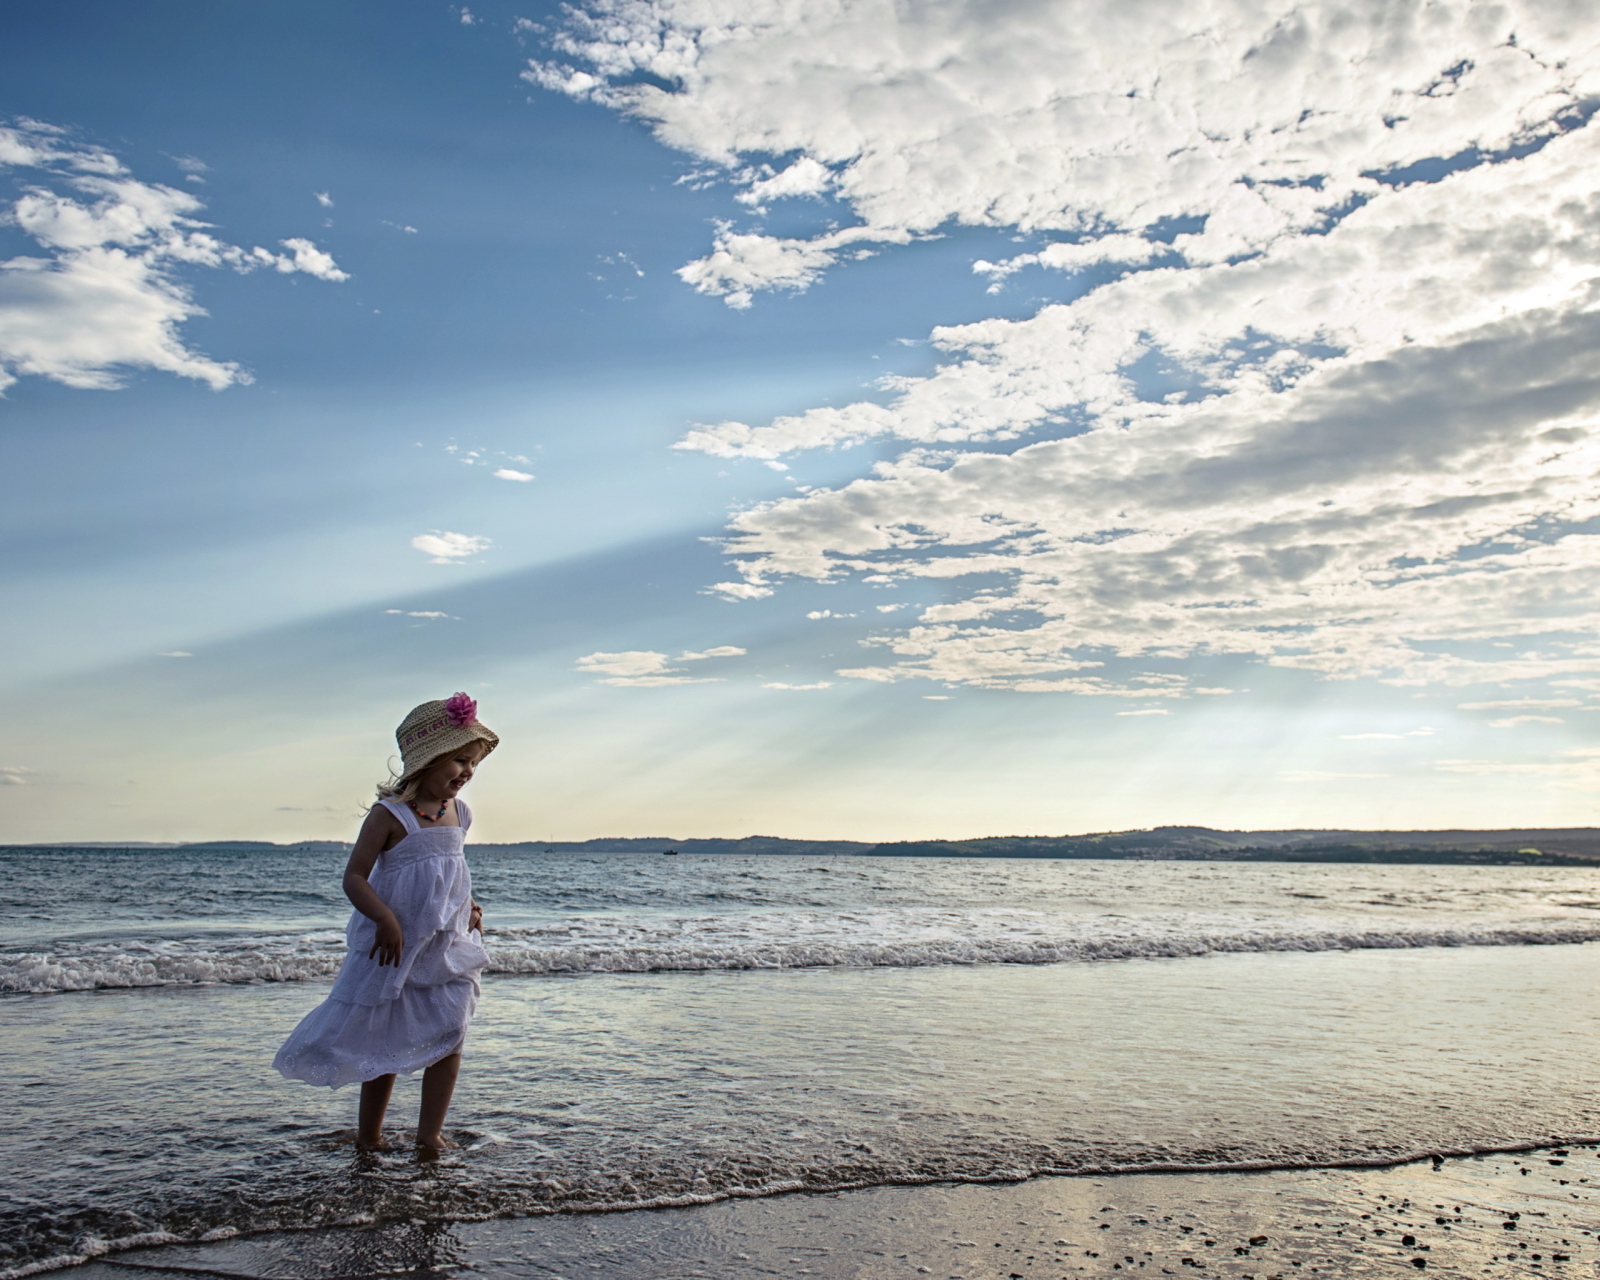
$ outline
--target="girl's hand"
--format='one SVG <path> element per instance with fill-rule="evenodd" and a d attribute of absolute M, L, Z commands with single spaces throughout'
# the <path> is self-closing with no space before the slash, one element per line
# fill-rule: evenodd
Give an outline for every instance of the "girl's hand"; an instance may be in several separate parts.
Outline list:
<path fill-rule="evenodd" d="M 398 967 L 404 943 L 403 932 L 397 920 L 390 915 L 389 919 L 377 922 L 375 945 L 369 951 L 369 959 L 376 956 L 380 967 L 393 963 Z"/>
<path fill-rule="evenodd" d="M 403 932 L 393 912 L 372 887 L 368 878 L 381 854 L 404 836 L 404 828 L 388 809 L 376 804 L 369 812 L 352 850 L 343 878 L 344 891 L 355 908 L 374 923 L 376 930 L 376 944 L 368 951 L 369 959 L 377 956 L 380 967 L 392 963 L 398 967 L 404 943 Z"/>
<path fill-rule="evenodd" d="M 481 935 L 483 914 L 481 906 L 476 901 L 472 901 L 469 923 L 469 931 L 478 931 Z"/>

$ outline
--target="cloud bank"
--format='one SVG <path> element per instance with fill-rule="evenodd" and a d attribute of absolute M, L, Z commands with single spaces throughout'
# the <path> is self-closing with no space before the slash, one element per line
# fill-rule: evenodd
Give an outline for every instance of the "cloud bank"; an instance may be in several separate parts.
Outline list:
<path fill-rule="evenodd" d="M 1003 262 L 974 264 L 993 289 L 1023 271 L 1100 272 L 1097 288 L 1026 318 L 933 329 L 937 372 L 888 384 L 884 397 L 758 422 L 697 427 L 678 446 L 714 456 L 775 460 L 802 450 L 899 439 L 905 451 L 851 484 L 774 501 L 736 516 L 727 541 L 741 578 L 712 588 L 731 599 L 769 595 L 783 579 L 937 580 L 947 600 L 875 642 L 881 657 L 842 675 L 1165 700 L 1203 693 L 1192 660 L 1218 656 L 1420 687 L 1569 679 L 1598 671 L 1600 379 L 1592 358 L 1600 336 L 1600 12 L 1580 3 L 1146 4 L 958 3 L 918 8 L 837 0 L 605 0 L 576 13 L 529 78 L 649 121 L 663 141 L 719 168 L 751 208 L 792 197 L 837 199 L 860 223 L 803 241 L 722 226 L 708 255 L 679 272 L 692 287 L 746 307 L 763 288 L 802 288 L 862 245 L 902 245 L 951 223 L 1011 229 L 1043 242 Z"/>
<path fill-rule="evenodd" d="M 0 167 L 19 179 L 20 193 L 0 215 L 0 221 L 20 230 L 44 252 L 0 260 L 0 390 L 27 374 L 86 389 L 115 389 L 128 369 L 149 368 L 198 380 L 217 390 L 250 378 L 237 364 L 213 360 L 186 347 L 178 332 L 182 322 L 203 312 L 177 273 L 182 267 L 227 267 L 240 272 L 267 269 L 338 282 L 349 278 L 328 254 L 303 237 L 281 241 L 282 253 L 256 246 L 248 250 L 216 239 L 195 216 L 204 206 L 189 192 L 138 180 L 109 152 L 79 143 L 63 129 L 25 119 L 0 128 Z"/>

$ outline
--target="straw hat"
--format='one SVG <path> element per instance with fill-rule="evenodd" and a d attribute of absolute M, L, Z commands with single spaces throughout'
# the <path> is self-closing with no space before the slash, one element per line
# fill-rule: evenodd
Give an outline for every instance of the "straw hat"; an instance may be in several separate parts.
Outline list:
<path fill-rule="evenodd" d="M 463 692 L 457 692 L 447 699 L 426 702 L 412 709 L 395 732 L 403 763 L 397 783 L 404 783 L 442 757 L 474 741 L 483 742 L 485 756 L 499 744 L 498 736 L 477 720 L 477 703 Z"/>

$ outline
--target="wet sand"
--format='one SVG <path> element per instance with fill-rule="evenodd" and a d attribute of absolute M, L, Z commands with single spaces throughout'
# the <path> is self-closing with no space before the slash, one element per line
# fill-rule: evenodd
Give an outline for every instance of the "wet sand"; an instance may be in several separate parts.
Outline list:
<path fill-rule="evenodd" d="M 196 1273 L 260 1280 L 352 1280 L 356 1277 L 455 1271 L 506 1280 L 657 1280 L 810 1276 L 825 1280 L 938 1277 L 942 1280 L 1033 1280 L 1044 1277 L 1207 1274 L 1244 1280 L 1267 1280 L 1308 1275 L 1362 1277 L 1418 1272 L 1473 1277 L 1593 1276 L 1600 1261 L 1600 1147 L 1574 1146 L 1519 1154 L 1449 1159 L 1387 1168 L 1038 1178 L 1022 1183 L 899 1187 L 721 1202 L 692 1208 L 577 1214 L 442 1225 L 395 1223 L 371 1228 L 264 1234 L 205 1244 L 128 1251 L 57 1275 L 74 1280 L 191 1280 Z"/>

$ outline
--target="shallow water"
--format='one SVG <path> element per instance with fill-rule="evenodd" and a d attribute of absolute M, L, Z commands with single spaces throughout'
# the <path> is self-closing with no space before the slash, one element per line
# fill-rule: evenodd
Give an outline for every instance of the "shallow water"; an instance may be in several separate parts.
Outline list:
<path fill-rule="evenodd" d="M 1587 1083 L 1600 1041 L 1600 949 L 1506 943 L 1595 936 L 1593 872 L 1525 869 L 853 860 L 595 858 L 526 864 L 478 859 L 479 894 L 501 926 L 452 1121 L 471 1149 L 433 1166 L 403 1153 L 358 1158 L 344 1140 L 356 1099 L 281 1081 L 268 1068 L 276 1044 L 325 991 L 325 982 L 271 980 L 332 959 L 338 900 L 320 892 L 321 915 L 287 892 L 271 909 L 238 888 L 252 877 L 288 882 L 288 872 L 173 856 L 181 865 L 160 920 L 162 857 L 141 857 L 106 879 L 106 901 L 80 905 L 36 863 L 24 869 L 68 928 L 13 923 L 2 962 L 35 979 L 54 970 L 131 985 L 0 997 L 0 1043 L 14 1069 L 0 1076 L 0 1106 L 20 1120 L 0 1140 L 0 1268 L 92 1253 L 105 1241 L 379 1220 L 431 1220 L 932 1179 L 1013 1177 L 1042 1170 L 1319 1164 L 1600 1133 L 1600 1110 Z M 398 1090 L 396 1123 L 414 1117 L 415 1084 Z M 230 953 L 241 981 L 203 983 Z M 982 958 L 1062 958 L 1078 963 L 972 963 Z M 1081 963 L 1096 954 L 1144 956 L 1116 963 Z"/>

